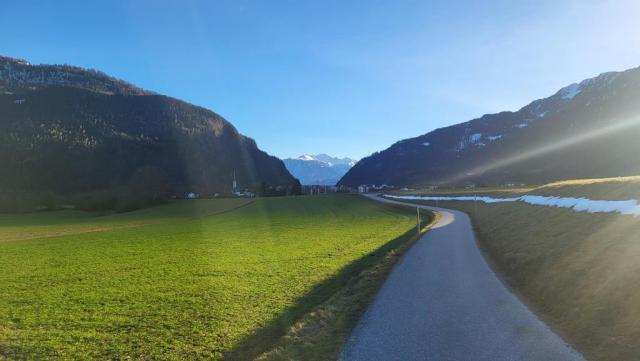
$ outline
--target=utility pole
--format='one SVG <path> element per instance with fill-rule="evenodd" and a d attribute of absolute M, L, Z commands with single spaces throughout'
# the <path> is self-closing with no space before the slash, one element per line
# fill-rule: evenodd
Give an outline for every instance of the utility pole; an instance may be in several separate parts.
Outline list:
<path fill-rule="evenodd" d="M 478 194 L 474 195 L 474 212 L 477 217 L 477 195 Z"/>

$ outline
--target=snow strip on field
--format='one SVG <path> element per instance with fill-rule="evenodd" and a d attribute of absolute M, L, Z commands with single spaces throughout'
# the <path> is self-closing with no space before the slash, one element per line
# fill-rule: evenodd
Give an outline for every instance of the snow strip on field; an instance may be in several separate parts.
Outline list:
<path fill-rule="evenodd" d="M 437 201 L 477 201 L 487 203 L 520 202 L 535 205 L 549 206 L 572 209 L 577 212 L 600 213 L 618 213 L 626 215 L 640 216 L 640 203 L 636 200 L 613 201 L 609 200 L 592 200 L 587 198 L 557 197 L 526 195 L 518 197 L 504 198 L 497 198 L 481 196 L 401 196 L 386 195 L 386 197 L 397 199 L 412 200 Z"/>

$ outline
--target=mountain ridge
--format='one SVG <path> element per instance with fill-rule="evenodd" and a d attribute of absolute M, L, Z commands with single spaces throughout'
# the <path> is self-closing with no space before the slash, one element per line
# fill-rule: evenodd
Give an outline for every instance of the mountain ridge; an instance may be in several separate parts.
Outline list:
<path fill-rule="evenodd" d="M 48 191 L 65 194 L 128 187 L 142 171 L 148 178 L 163 179 L 167 193 L 197 192 L 202 194 L 231 193 L 234 172 L 241 187 L 257 190 L 264 183 L 274 186 L 288 187 L 294 180 L 280 160 L 259 149 L 254 140 L 239 133 L 234 125 L 213 111 L 167 96 L 145 90 L 101 72 L 65 65 L 31 65 L 26 61 L 0 56 L 0 160 L 4 166 L 0 171 L 0 191 Z"/>
<path fill-rule="evenodd" d="M 342 176 L 357 162 L 353 159 L 346 157 L 341 158 L 333 157 L 323 153 L 315 155 L 304 154 L 296 158 L 287 158 L 283 160 L 287 168 L 294 176 L 300 180 L 303 185 L 326 185 L 331 186 L 335 185 Z"/>
<path fill-rule="evenodd" d="M 103 72 L 93 69 L 88 69 L 66 64 L 32 64 L 25 60 L 0 55 L 0 89 L 0 93 L 10 94 L 52 86 L 70 86 L 107 94 L 134 95 L 156 95 L 156 93 L 145 90 L 126 81 L 110 76 Z"/>
<path fill-rule="evenodd" d="M 363 159 L 344 176 L 338 184 L 352 187 L 362 184 L 384 184 L 400 186 L 422 186 L 525 183 L 537 184 L 561 179 L 587 177 L 629 175 L 640 171 L 628 154 L 639 150 L 629 133 L 611 135 L 626 120 L 640 114 L 640 68 L 633 68 L 625 71 L 602 73 L 598 76 L 565 86 L 549 97 L 535 100 L 518 110 L 487 114 L 469 121 L 437 129 L 419 136 L 398 141 L 388 148 Z M 636 124 L 627 121 L 624 126 L 629 130 L 637 129 Z M 596 138 L 588 135 L 599 130 L 604 137 Z M 607 161 L 586 161 L 604 157 L 608 157 Z M 590 155 L 580 159 L 576 152 Z"/>

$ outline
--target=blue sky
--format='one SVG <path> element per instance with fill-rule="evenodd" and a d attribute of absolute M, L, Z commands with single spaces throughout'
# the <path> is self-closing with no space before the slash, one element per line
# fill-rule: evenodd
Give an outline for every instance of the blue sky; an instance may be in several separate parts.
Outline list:
<path fill-rule="evenodd" d="M 385 148 L 400 139 L 416 136 L 446 125 L 466 121 L 486 113 L 517 109 L 534 99 L 550 95 L 563 86 L 603 72 L 640 66 L 640 6 L 636 0 L 530 1 L 276 1 L 122 1 L 13 1 L 2 5 L 0 21 L 4 29 L 0 46 L 0 54 L 22 58 L 35 63 L 65 63 L 98 69 L 146 88 L 212 109 L 231 121 L 241 132 L 255 138 L 261 148 L 281 158 L 306 153 L 322 153 L 359 158 Z"/>

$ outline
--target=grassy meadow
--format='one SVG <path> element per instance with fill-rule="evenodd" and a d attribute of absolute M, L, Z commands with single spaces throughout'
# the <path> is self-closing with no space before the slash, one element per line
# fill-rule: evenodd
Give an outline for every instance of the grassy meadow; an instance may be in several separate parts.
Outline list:
<path fill-rule="evenodd" d="M 636 360 L 640 354 L 640 312 L 640 217 L 601 213 L 597 214 L 581 213 L 568 209 L 513 203 L 487 204 L 479 202 L 476 209 L 473 202 L 453 201 L 440 201 L 438 206 L 462 210 L 470 214 L 480 244 L 497 271 L 513 288 L 527 302 L 562 335 L 590 360 Z M 614 179 L 559 182 L 531 190 L 528 194 L 538 194 L 599 199 L 639 199 L 633 194 L 640 194 L 638 178 Z M 420 202 L 434 206 L 435 202 Z"/>
<path fill-rule="evenodd" d="M 232 199 L 183 201 L 124 214 L 85 213 L 71 210 L 0 216 L 0 359 L 245 359 L 257 358 L 278 343 L 284 348 L 282 337 L 291 332 L 291 327 L 339 293 L 359 275 L 386 260 L 389 254 L 409 241 L 415 231 L 414 213 L 354 196 L 268 198 L 252 200 Z M 333 326 L 326 339 L 304 346 L 319 357 L 335 354 L 362 309 L 363 305 L 344 317 L 332 317 Z M 367 284 L 361 298 L 369 297 L 385 274 L 379 273 L 375 281 Z M 262 358 L 279 359 L 277 351 Z"/>

